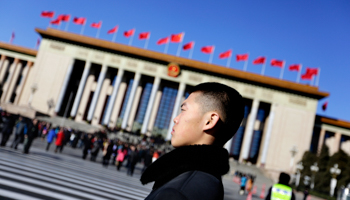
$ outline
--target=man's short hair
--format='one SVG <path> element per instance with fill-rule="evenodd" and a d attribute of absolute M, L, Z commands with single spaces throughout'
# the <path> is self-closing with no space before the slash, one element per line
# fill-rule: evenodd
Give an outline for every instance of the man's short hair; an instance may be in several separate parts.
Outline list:
<path fill-rule="evenodd" d="M 203 112 L 216 111 L 220 114 L 220 120 L 219 124 L 220 128 L 218 132 L 214 135 L 215 139 L 214 144 L 222 146 L 231 138 L 232 138 L 238 129 L 241 123 L 244 116 L 244 104 L 242 96 L 233 88 L 223 84 L 214 82 L 208 82 L 199 84 L 192 89 L 191 93 L 195 92 L 199 92 L 203 95 L 197 97 L 196 101 L 201 104 L 201 108 L 203 109 Z"/>

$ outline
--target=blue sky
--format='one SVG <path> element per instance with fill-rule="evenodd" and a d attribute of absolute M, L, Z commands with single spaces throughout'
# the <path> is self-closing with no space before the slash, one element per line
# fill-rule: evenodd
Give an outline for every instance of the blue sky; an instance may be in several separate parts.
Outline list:
<path fill-rule="evenodd" d="M 93 1 L 89 0 L 62 0 L 58 1 L 48 0 L 1 0 L 0 25 L 0 41 L 6 42 L 10 40 L 12 32 L 16 33 L 13 44 L 34 49 L 39 36 L 34 29 L 38 28 L 47 29 L 50 19 L 40 17 L 41 11 L 55 11 L 55 18 L 60 14 L 69 14 L 73 17 L 87 17 L 83 35 L 95 37 L 98 30 L 90 27 L 92 22 L 103 21 L 98 38 L 111 41 L 113 36 L 106 32 L 118 24 L 119 29 L 115 42 L 129 44 L 129 38 L 125 38 L 122 33 L 127 30 L 136 28 L 136 34 L 131 45 L 143 48 L 145 41 L 137 38 L 139 32 L 151 31 L 148 49 L 159 52 L 163 52 L 164 46 L 155 45 L 158 39 L 185 31 L 184 43 L 195 40 L 195 46 L 192 59 L 208 62 L 210 55 L 199 52 L 201 47 L 209 45 L 216 45 L 212 63 L 225 66 L 227 61 L 218 58 L 218 54 L 232 48 L 234 55 L 250 52 L 247 71 L 260 74 L 262 65 L 253 65 L 251 61 L 259 56 L 266 56 L 268 63 L 265 70 L 265 76 L 279 78 L 281 68 L 271 67 L 269 63 L 272 58 L 286 60 L 286 68 L 291 64 L 302 63 L 304 72 L 306 67 L 319 67 L 321 71 L 319 82 L 319 90 L 329 92 L 330 96 L 319 101 L 317 114 L 340 119 L 350 121 L 350 1 L 346 0 L 329 1 L 311 0 L 287 0 L 283 1 L 275 0 L 251 0 L 247 1 L 229 0 L 214 1 L 204 0 L 179 0 L 175 1 L 163 0 L 134 1 L 106 0 Z M 297 73 L 284 69 L 283 80 L 296 81 Z M 82 26 L 69 22 L 68 31 L 79 34 Z M 233 58 L 229 67 L 236 69 L 243 70 L 244 62 L 236 62 Z M 178 44 L 169 43 L 168 54 L 176 55 Z M 329 102 L 326 112 L 321 109 L 322 105 L 325 101 Z M 188 57 L 189 51 L 182 51 L 180 56 Z M 60 27 L 51 26 L 63 30 L 67 24 L 63 23 Z M 308 81 L 301 81 L 302 84 L 313 84 Z"/>

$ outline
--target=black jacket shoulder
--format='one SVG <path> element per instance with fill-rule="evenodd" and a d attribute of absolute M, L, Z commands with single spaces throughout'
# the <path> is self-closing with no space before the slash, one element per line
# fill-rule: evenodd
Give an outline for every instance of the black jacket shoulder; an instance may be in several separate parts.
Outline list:
<path fill-rule="evenodd" d="M 176 177 L 168 182 L 157 189 L 152 191 L 146 200 L 159 200 L 163 199 L 170 200 L 189 200 L 194 199 L 209 200 L 213 199 L 214 200 L 223 199 L 224 193 L 223 185 L 221 179 L 210 174 L 205 172 L 194 170 L 196 171 L 188 171 L 181 174 Z"/>

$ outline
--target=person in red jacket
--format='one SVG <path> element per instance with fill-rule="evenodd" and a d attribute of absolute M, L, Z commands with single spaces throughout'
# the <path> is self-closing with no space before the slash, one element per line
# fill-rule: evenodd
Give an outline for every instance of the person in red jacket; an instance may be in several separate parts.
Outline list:
<path fill-rule="evenodd" d="M 57 137 L 55 142 L 56 146 L 55 152 L 56 154 L 59 149 L 60 153 L 62 152 L 64 139 L 64 128 L 63 130 L 62 126 L 57 134 Z"/>

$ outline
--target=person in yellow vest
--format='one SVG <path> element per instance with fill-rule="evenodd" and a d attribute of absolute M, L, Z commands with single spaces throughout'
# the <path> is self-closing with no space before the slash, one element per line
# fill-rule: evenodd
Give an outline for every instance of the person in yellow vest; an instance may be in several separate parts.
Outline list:
<path fill-rule="evenodd" d="M 290 177 L 289 175 L 283 172 L 281 172 L 279 178 L 279 182 L 276 184 L 275 184 L 270 188 L 266 197 L 265 200 L 295 200 L 295 196 L 292 189 L 289 185 Z"/>

